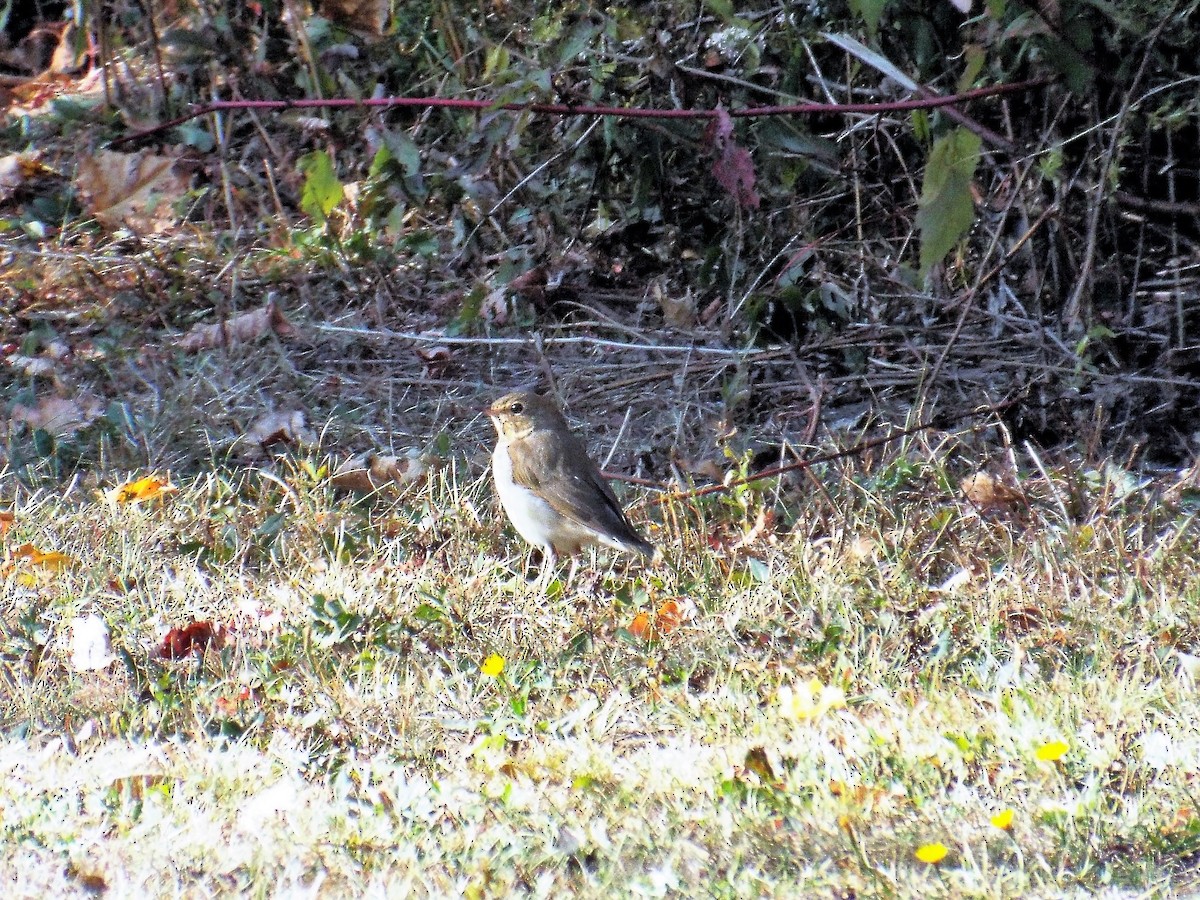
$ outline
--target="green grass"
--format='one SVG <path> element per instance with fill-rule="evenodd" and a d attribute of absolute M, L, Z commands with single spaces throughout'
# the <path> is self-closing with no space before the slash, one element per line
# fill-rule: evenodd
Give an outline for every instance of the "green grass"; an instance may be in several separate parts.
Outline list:
<path fill-rule="evenodd" d="M 634 509 L 666 557 L 651 569 L 599 555 L 574 584 L 540 596 L 524 578 L 524 548 L 501 528 L 485 481 L 456 461 L 404 496 L 364 501 L 334 494 L 303 465 L 258 475 L 196 477 L 163 501 L 114 507 L 88 491 L 18 493 L 5 546 L 65 551 L 78 565 L 56 573 L 20 561 L 6 569 L 3 593 L 3 741 L 0 745 L 0 867 L 10 896 L 231 894 L 423 895 L 948 896 L 1184 895 L 1193 889 L 1192 860 L 1200 841 L 1194 782 L 1200 773 L 1200 703 L 1175 651 L 1194 648 L 1197 620 L 1196 534 L 1189 514 L 1147 494 L 1110 506 L 1102 483 L 1065 470 L 1024 483 L 1031 502 L 981 516 L 953 490 L 950 472 L 912 452 L 903 474 L 825 473 L 827 493 L 768 492 Z M 117 660 L 99 672 L 72 667 L 70 622 L 92 612 L 108 623 Z M 225 624 L 224 646 L 179 661 L 156 658 L 164 629 L 194 621 Z M 847 703 L 808 720 L 783 716 L 778 691 L 813 680 L 843 689 Z M 678 628 L 649 643 L 627 631 L 635 615 L 673 597 L 691 612 Z M 1076 520 L 1061 522 L 1060 492 L 1083 483 Z M 916 849 L 940 841 L 951 851 L 937 866 L 917 861 Z M 1040 761 L 1038 750 L 1056 739 L 1069 745 L 1061 760 Z M 493 652 L 507 661 L 499 678 L 481 674 L 480 665 Z M 989 821 L 1006 808 L 1015 813 L 1009 830 Z M 751 529 L 766 502 L 776 516 Z"/>

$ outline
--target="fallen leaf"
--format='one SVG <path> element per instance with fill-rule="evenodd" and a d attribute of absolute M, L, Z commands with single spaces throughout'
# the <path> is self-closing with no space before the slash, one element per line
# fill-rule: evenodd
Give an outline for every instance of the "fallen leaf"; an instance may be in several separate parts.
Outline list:
<path fill-rule="evenodd" d="M 138 234 L 151 234 L 163 232 L 175 227 L 179 218 L 171 206 L 188 191 L 190 177 L 175 170 L 178 157 L 155 154 L 145 151 L 130 154 L 103 150 L 80 162 L 75 183 L 88 211 L 96 220 L 109 229 L 126 227 Z"/>
<path fill-rule="evenodd" d="M 311 445 L 316 443 L 317 437 L 307 426 L 305 414 L 301 411 L 271 413 L 254 423 L 243 438 L 262 451 L 279 444 L 296 445 Z"/>
<path fill-rule="evenodd" d="M 628 629 L 633 635 L 639 639 L 648 641 L 653 640 L 653 627 L 649 615 L 645 612 L 638 612 L 629 625 Z"/>
<path fill-rule="evenodd" d="M 673 598 L 662 603 L 652 617 L 649 613 L 643 611 L 636 614 L 628 627 L 628 631 L 639 639 L 652 642 L 678 629 L 682 622 L 691 618 L 695 611 L 694 604 L 690 600 Z"/>
<path fill-rule="evenodd" d="M 1025 503 L 1025 497 L 1020 491 L 987 473 L 979 472 L 965 478 L 960 484 L 960 488 L 968 501 L 982 511 L 1007 510 Z"/>
<path fill-rule="evenodd" d="M 157 651 L 159 658 L 177 660 L 194 653 L 201 655 L 210 644 L 217 650 L 224 644 L 225 629 L 205 621 L 195 621 L 183 627 L 170 629 L 162 641 Z"/>
<path fill-rule="evenodd" d="M 678 294 L 664 288 L 656 281 L 654 290 L 655 298 L 662 312 L 664 322 L 667 326 L 683 330 L 689 330 L 695 325 L 698 314 L 696 300 L 690 289 Z"/>
<path fill-rule="evenodd" d="M 320 0 L 320 13 L 339 25 L 369 36 L 382 36 L 387 23 L 389 8 L 388 0 Z"/>
<path fill-rule="evenodd" d="M 124 484 L 107 492 L 104 498 L 111 504 L 119 504 L 135 503 L 157 498 L 167 494 L 176 492 L 178 488 L 170 483 L 169 479 L 151 475 Z"/>
<path fill-rule="evenodd" d="M 724 482 L 725 472 L 719 463 L 711 457 L 694 459 L 683 457 L 676 457 L 675 462 L 681 471 L 693 476 L 706 479 L 719 484 Z"/>
<path fill-rule="evenodd" d="M 94 613 L 86 616 L 74 618 L 71 622 L 71 665 L 77 671 L 95 671 L 104 669 L 118 658 L 112 653 L 109 629 L 103 619 Z"/>
<path fill-rule="evenodd" d="M 5 537 L 15 521 L 15 515 L 11 512 L 0 512 L 0 538 Z"/>
<path fill-rule="evenodd" d="M 31 180 L 39 176 L 51 174 L 51 170 L 42 163 L 38 152 L 12 153 L 0 158 L 0 203 L 7 201 Z"/>
<path fill-rule="evenodd" d="M 453 366 L 453 354 L 450 348 L 444 344 L 426 348 L 416 347 L 415 354 L 424 362 L 425 376 L 431 378 L 443 378 Z"/>
<path fill-rule="evenodd" d="M 290 337 L 298 331 L 286 318 L 274 299 L 270 299 L 264 306 L 222 322 L 206 325 L 196 325 L 177 342 L 177 347 L 186 352 L 191 352 L 225 346 L 233 346 L 253 341 L 272 333 L 282 337 Z"/>
<path fill-rule="evenodd" d="M 343 463 L 330 478 L 330 485 L 338 489 L 360 493 L 370 493 L 391 484 L 406 486 L 422 481 L 429 468 L 427 458 L 416 449 L 410 449 L 402 456 L 377 454 L 372 452 L 358 455 Z"/>
<path fill-rule="evenodd" d="M 58 571 L 75 566 L 76 562 L 70 555 L 57 551 L 41 551 L 32 544 L 27 543 L 14 550 L 12 555 L 14 559 L 26 559 L 34 566 L 52 571 Z"/>
<path fill-rule="evenodd" d="M 17 404 L 12 410 L 11 423 L 23 423 L 33 430 L 44 430 L 56 438 L 71 436 L 100 417 L 104 411 L 100 400 L 87 394 L 73 399 L 54 396 L 43 397 L 34 408 Z"/>

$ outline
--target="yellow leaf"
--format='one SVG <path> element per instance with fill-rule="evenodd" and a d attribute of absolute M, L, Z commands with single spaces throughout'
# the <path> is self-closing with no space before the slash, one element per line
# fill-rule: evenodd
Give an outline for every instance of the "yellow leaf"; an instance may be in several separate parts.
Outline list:
<path fill-rule="evenodd" d="M 1069 750 L 1069 746 L 1065 741 L 1057 740 L 1044 744 L 1037 749 L 1035 754 L 1037 759 L 1041 761 L 1054 762 L 1063 758 Z"/>
<path fill-rule="evenodd" d="M 991 817 L 990 821 L 993 826 L 999 829 L 1006 830 L 1010 828 L 1014 819 L 1014 812 L 1010 807 Z"/>
<path fill-rule="evenodd" d="M 111 502 L 117 504 L 123 504 L 151 499 L 163 494 L 175 492 L 177 488 L 167 479 L 163 479 L 152 475 L 126 483 L 108 493 L 106 498 Z"/>
<path fill-rule="evenodd" d="M 782 717 L 794 721 L 818 718 L 831 709 L 845 706 L 845 694 L 841 688 L 834 686 L 823 686 L 817 679 L 812 679 L 807 682 L 801 682 L 794 687 L 786 686 L 779 688 L 777 696 Z"/>
<path fill-rule="evenodd" d="M 949 851 L 945 845 L 940 842 L 922 845 L 915 851 L 915 855 L 918 860 L 930 864 L 936 864 L 943 860 L 947 855 Z"/>
<path fill-rule="evenodd" d="M 504 671 L 506 659 L 498 654 L 492 654 L 485 659 L 481 666 L 480 670 L 483 675 L 491 677 L 499 676 Z"/>

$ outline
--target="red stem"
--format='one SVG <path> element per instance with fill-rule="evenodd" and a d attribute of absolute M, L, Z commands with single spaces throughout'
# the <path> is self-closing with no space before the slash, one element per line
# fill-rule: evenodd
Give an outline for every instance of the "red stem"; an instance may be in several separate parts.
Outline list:
<path fill-rule="evenodd" d="M 365 99 L 248 100 L 220 101 L 194 106 L 189 112 L 153 127 L 117 138 L 109 146 L 115 146 L 147 137 L 212 112 L 246 109 L 273 110 L 352 107 L 405 107 L 524 111 L 555 115 L 587 115 L 629 118 L 686 119 L 707 119 L 718 115 L 715 109 L 658 109 L 517 102 L 496 104 L 495 101 L 428 97 L 390 97 Z M 1048 84 L 1052 79 L 1040 78 L 1020 82 L 995 85 L 946 96 L 935 96 L 875 103 L 803 103 L 792 105 L 752 106 L 729 110 L 730 117 L 745 117 L 860 113 L 875 114 L 941 107 L 985 97 L 1024 91 Z"/>

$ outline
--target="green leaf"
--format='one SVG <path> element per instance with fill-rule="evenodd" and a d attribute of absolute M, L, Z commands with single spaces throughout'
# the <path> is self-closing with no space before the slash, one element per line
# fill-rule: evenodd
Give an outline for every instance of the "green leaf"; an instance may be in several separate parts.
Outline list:
<path fill-rule="evenodd" d="M 719 18 L 725 23 L 730 23 L 738 17 L 730 0 L 705 0 L 705 5 Z"/>
<path fill-rule="evenodd" d="M 963 54 L 964 58 L 964 69 L 957 83 L 957 91 L 961 93 L 972 88 L 986 61 L 986 52 L 983 47 L 977 44 L 967 44 L 964 48 Z"/>
<path fill-rule="evenodd" d="M 974 209 L 970 186 L 979 160 L 981 143 L 980 137 L 960 127 L 940 138 L 934 144 L 927 163 L 916 222 L 920 235 L 920 264 L 922 280 L 933 266 L 941 261 L 968 231 L 974 219 Z"/>
<path fill-rule="evenodd" d="M 861 17 L 866 25 L 871 41 L 875 40 L 878 28 L 882 15 L 888 4 L 889 0 L 849 0 L 849 5 L 852 12 Z"/>
<path fill-rule="evenodd" d="M 332 159 L 329 154 L 323 151 L 313 151 L 300 158 L 299 167 L 305 178 L 301 198 L 301 207 L 310 216 L 323 224 L 328 216 L 343 198 L 343 187 L 336 176 Z"/>

